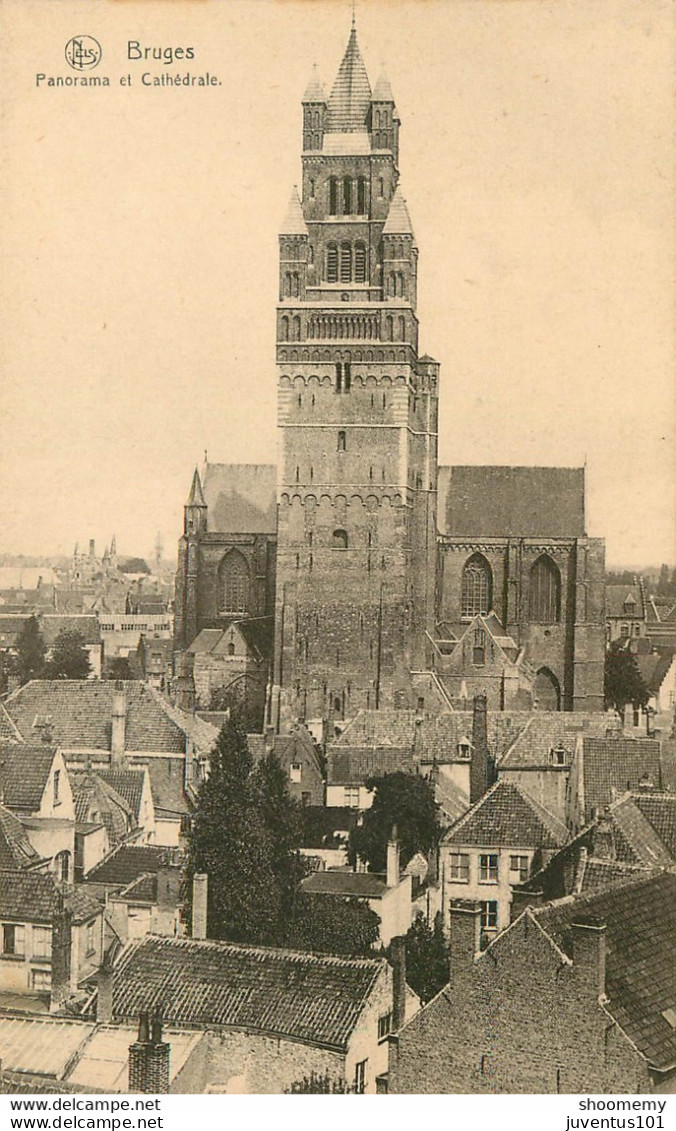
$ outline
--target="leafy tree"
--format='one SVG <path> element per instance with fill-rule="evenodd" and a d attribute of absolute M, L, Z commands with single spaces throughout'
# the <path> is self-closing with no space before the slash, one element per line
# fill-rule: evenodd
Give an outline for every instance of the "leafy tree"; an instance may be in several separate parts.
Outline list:
<path fill-rule="evenodd" d="M 294 1082 L 285 1090 L 284 1094 L 348 1094 L 354 1091 L 343 1078 L 331 1078 L 328 1072 L 321 1074 L 314 1071 L 299 1080 Z"/>
<path fill-rule="evenodd" d="M 87 679 L 91 672 L 91 666 L 83 636 L 76 630 L 63 628 L 58 634 L 54 644 L 51 658 L 46 667 L 45 674 L 47 678 L 76 680 Z"/>
<path fill-rule="evenodd" d="M 291 912 L 298 884 L 307 871 L 307 863 L 298 851 L 302 836 L 302 824 L 301 807 L 289 794 L 286 776 L 278 759 L 273 752 L 261 759 L 252 774 L 250 780 L 253 801 L 271 841 L 270 864 L 279 891 L 284 917 Z"/>
<path fill-rule="evenodd" d="M 294 918 L 289 922 L 284 940 L 285 945 L 295 949 L 353 957 L 372 955 L 374 945 L 379 939 L 379 917 L 363 902 L 356 899 L 342 899 L 326 895 L 307 895 L 301 892 L 297 897 L 293 911 Z"/>
<path fill-rule="evenodd" d="M 22 684 L 34 679 L 38 679 L 44 676 L 46 647 L 40 631 L 40 626 L 37 617 L 32 616 L 25 623 L 16 641 L 16 654 L 14 658 L 13 669 Z"/>
<path fill-rule="evenodd" d="M 263 728 L 265 701 L 265 685 L 263 681 L 250 678 L 238 678 L 227 686 L 214 688 L 210 695 L 209 710 L 223 712 L 228 711 L 237 718 L 246 733 L 260 733 Z"/>
<path fill-rule="evenodd" d="M 613 708 L 623 717 L 624 707 L 629 703 L 636 707 L 645 706 L 649 699 L 649 691 L 641 675 L 634 656 L 629 652 L 617 646 L 617 642 L 606 652 L 604 674 L 604 701 L 606 709 Z"/>
<path fill-rule="evenodd" d="M 259 790 L 252 781 L 252 762 L 244 732 L 231 718 L 222 728 L 210 759 L 210 775 L 201 787 L 189 845 L 189 876 L 202 871 L 209 875 L 209 937 L 256 943 L 269 943 L 277 941 L 282 910 L 282 900 L 275 872 L 275 854 L 272 835 L 266 826 L 259 802 Z"/>
<path fill-rule="evenodd" d="M 128 657 L 117 656 L 113 658 L 110 663 L 106 672 L 106 679 L 111 680 L 120 680 L 125 681 L 134 680 L 135 676 L 130 661 Z"/>
<path fill-rule="evenodd" d="M 405 936 L 406 964 L 407 983 L 420 998 L 423 1005 L 438 993 L 449 981 L 449 949 L 443 931 L 441 912 L 436 915 L 433 928 L 429 926 L 423 915 L 419 913 Z"/>
<path fill-rule="evenodd" d="M 436 846 L 440 833 L 433 788 L 427 780 L 419 776 L 398 772 L 367 780 L 366 787 L 374 791 L 373 805 L 364 814 L 362 824 L 353 830 L 350 837 L 350 855 L 353 863 L 357 855 L 366 861 L 371 871 L 382 872 L 386 867 L 387 845 L 392 829 L 396 825 L 401 851 L 401 863 L 404 867 L 417 851 L 428 853 Z"/>

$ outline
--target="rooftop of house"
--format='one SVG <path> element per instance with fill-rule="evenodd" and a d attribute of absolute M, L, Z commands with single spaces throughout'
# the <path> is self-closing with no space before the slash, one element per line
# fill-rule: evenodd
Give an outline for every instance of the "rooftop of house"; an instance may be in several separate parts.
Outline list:
<path fill-rule="evenodd" d="M 85 884 L 94 883 L 125 887 L 143 875 L 157 873 L 160 867 L 171 860 L 170 852 L 164 847 L 153 845 L 121 845 L 89 872 L 84 879 Z"/>
<path fill-rule="evenodd" d="M 515 784 L 500 779 L 444 835 L 442 843 L 449 845 L 464 845 L 482 847 L 513 847 L 553 849 L 564 845 L 569 836 L 566 826 Z"/>
<path fill-rule="evenodd" d="M 85 680 L 33 680 L 9 696 L 5 702 L 6 709 L 26 741 L 37 736 L 47 718 L 54 743 L 66 751 L 81 748 L 110 751 L 113 702 L 118 691 L 115 681 Z M 126 751 L 184 753 L 186 744 L 186 734 L 192 725 L 190 720 L 168 704 L 143 682 L 130 680 L 121 683 L 126 705 L 125 746 Z"/>
<path fill-rule="evenodd" d="M 102 913 L 101 906 L 96 898 L 80 885 L 58 888 L 52 876 L 48 874 L 15 870 L 3 870 L 0 874 L 0 918 L 22 922 L 50 922 L 59 910 L 62 895 L 64 907 L 72 913 L 74 923 L 83 923 Z"/>
<path fill-rule="evenodd" d="M 202 474 L 202 487 L 204 499 L 208 509 L 207 528 L 210 533 L 259 533 L 276 534 L 277 524 L 276 481 L 276 467 L 272 465 L 207 463 Z"/>
<path fill-rule="evenodd" d="M 662 783 L 660 743 L 652 739 L 627 738 L 619 736 L 602 738 L 584 737 L 581 744 L 583 805 L 586 813 L 602 808 L 612 802 L 616 794 L 638 788 L 643 781 L 659 788 Z"/>
<path fill-rule="evenodd" d="M 345 1050 L 373 990 L 388 964 L 382 959 L 346 959 L 284 950 L 149 935 L 129 943 L 122 951 L 115 968 L 113 1005 L 116 1018 L 136 1018 L 140 1011 L 161 1008 L 167 1024 L 195 1027 L 228 1026 Z"/>
<path fill-rule="evenodd" d="M 645 790 L 639 790 L 631 794 L 634 804 L 650 824 L 671 856 L 676 860 L 676 792 L 671 791 Z"/>
<path fill-rule="evenodd" d="M 232 621 L 226 629 L 203 628 L 187 650 L 191 654 L 197 655 L 208 654 L 215 656 L 227 655 L 227 646 L 230 640 L 231 630 L 234 629 L 240 634 L 249 650 L 258 661 L 269 658 L 272 652 L 274 629 L 274 620 L 271 616 Z"/>
<path fill-rule="evenodd" d="M 11 870 L 32 868 L 40 864 L 41 858 L 31 843 L 24 827 L 21 823 L 5 806 L 0 804 L 0 870 Z"/>
<path fill-rule="evenodd" d="M 97 776 L 123 798 L 132 811 L 136 822 L 140 823 L 142 815 L 141 809 L 145 780 L 145 769 L 137 769 L 120 770 L 116 769 L 102 769 L 97 771 Z"/>
<path fill-rule="evenodd" d="M 126 800 L 98 772 L 86 771 L 82 774 L 78 773 L 72 774 L 75 815 L 77 823 L 94 822 L 103 824 L 108 834 L 109 843 L 114 846 L 125 840 L 129 833 L 138 823 L 132 808 Z"/>
<path fill-rule="evenodd" d="M 552 765 L 552 751 L 563 750 L 566 764 L 570 765 L 574 754 L 578 735 L 586 735 L 603 738 L 610 732 L 621 735 L 621 723 L 617 715 L 603 712 L 584 713 L 572 712 L 535 712 L 528 716 L 524 726 L 511 742 L 500 758 L 499 765 L 500 770 Z"/>
<path fill-rule="evenodd" d="M 458 746 L 464 737 L 472 740 L 473 722 L 473 710 L 450 711 L 435 715 L 413 710 L 384 709 L 380 710 L 361 710 L 347 726 L 338 739 L 331 743 L 329 748 L 333 753 L 343 747 L 391 747 L 406 751 L 415 751 L 415 759 L 422 762 L 451 762 L 464 759 L 459 755 Z M 492 754 L 499 759 L 533 716 L 530 712 L 508 711 L 487 711 L 488 744 Z M 549 713 L 541 712 L 540 717 L 560 716 L 561 712 Z"/>
<path fill-rule="evenodd" d="M 0 701 L 0 745 L 4 746 L 9 743 L 12 744 L 24 741 L 18 729 L 3 705 Z"/>
<path fill-rule="evenodd" d="M 380 899 L 390 890 L 387 885 L 385 875 L 370 873 L 361 873 L 350 871 L 318 871 L 310 874 L 301 881 L 301 888 L 307 894 L 328 895 L 372 899 Z"/>
<path fill-rule="evenodd" d="M 649 1063 L 661 1069 L 676 1065 L 676 1028 L 668 1018 L 676 1009 L 676 874 L 673 870 L 655 876 L 632 878 L 594 894 L 556 901 L 542 908 L 528 911 L 560 948 L 574 960 L 572 944 L 572 923 L 584 916 L 605 922 L 607 939 L 606 978 L 607 1009 Z"/>
<path fill-rule="evenodd" d="M 101 635 L 98 617 L 94 614 L 67 615 L 63 614 L 41 614 L 40 619 L 40 629 L 45 643 L 49 648 L 54 644 L 59 634 L 64 631 L 79 633 L 85 645 L 100 645 Z"/>
<path fill-rule="evenodd" d="M 0 749 L 0 788 L 2 792 L 2 801 L 8 808 L 27 814 L 35 813 L 40 808 L 57 752 L 55 746 L 50 744 L 32 745 L 17 743 L 4 745 Z"/>
<path fill-rule="evenodd" d="M 674 660 L 674 652 L 670 649 L 658 650 L 646 655 L 636 655 L 635 660 L 642 678 L 651 694 L 658 694 Z"/>
<path fill-rule="evenodd" d="M 607 584 L 605 589 L 606 599 L 606 616 L 611 617 L 626 618 L 626 617 L 643 619 L 646 613 L 641 586 L 637 584 L 631 585 Z"/>
<path fill-rule="evenodd" d="M 573 538 L 585 535 L 584 495 L 584 468 L 481 466 L 439 467 L 438 489 L 439 505 L 439 523 L 442 533 L 451 537 L 537 537 L 546 532 L 548 538 Z"/>

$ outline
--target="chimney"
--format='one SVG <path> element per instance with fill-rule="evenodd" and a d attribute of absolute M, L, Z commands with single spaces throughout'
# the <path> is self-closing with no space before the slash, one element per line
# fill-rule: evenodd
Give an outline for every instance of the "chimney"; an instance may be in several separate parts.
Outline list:
<path fill-rule="evenodd" d="M 121 768 L 125 761 L 125 739 L 127 706 L 122 681 L 116 681 L 112 707 L 111 748 L 111 768 Z"/>
<path fill-rule="evenodd" d="M 113 1020 L 113 970 L 111 961 L 106 957 L 98 973 L 97 980 L 96 1021 L 100 1023 L 107 1024 Z"/>
<path fill-rule="evenodd" d="M 57 893 L 56 909 L 52 921 L 52 972 L 50 996 L 50 1012 L 56 1012 L 71 995 L 71 958 L 72 936 L 72 913 L 65 906 L 64 899 L 62 893 Z"/>
<path fill-rule="evenodd" d="M 181 869 L 171 862 L 171 857 L 162 858 L 157 874 L 157 902 L 159 910 L 172 911 L 177 908 L 181 900 L 182 873 Z"/>
<path fill-rule="evenodd" d="M 593 854 L 595 858 L 612 861 L 616 859 L 616 851 L 613 818 L 607 805 L 604 812 L 598 816 L 597 823 L 592 833 Z"/>
<path fill-rule="evenodd" d="M 170 1045 L 162 1040 L 162 1022 L 159 1016 L 150 1017 L 146 1011 L 139 1014 L 139 1028 L 137 1041 L 129 1046 L 128 1079 L 128 1089 L 130 1093 L 145 1094 L 165 1094 L 169 1093 L 170 1071 Z"/>
<path fill-rule="evenodd" d="M 89 540 L 89 557 L 94 560 L 95 557 L 95 541 L 93 538 Z"/>
<path fill-rule="evenodd" d="M 488 742 L 487 717 L 487 695 L 484 693 L 473 696 L 472 751 L 470 769 L 470 806 L 483 796 L 496 779 L 493 761 L 490 754 Z"/>
<path fill-rule="evenodd" d="M 207 939 L 208 895 L 208 875 L 204 873 L 196 873 L 193 878 L 192 928 L 192 938 L 197 939 Z"/>
<path fill-rule="evenodd" d="M 400 848 L 397 836 L 397 828 L 394 824 L 387 847 L 387 861 L 386 882 L 388 889 L 398 885 L 400 881 Z"/>
<path fill-rule="evenodd" d="M 473 965 L 474 959 L 480 949 L 481 923 L 481 907 L 478 901 L 455 899 L 451 901 L 450 960 L 450 983 L 465 981 Z"/>
<path fill-rule="evenodd" d="M 406 960 L 405 937 L 400 935 L 392 938 L 390 944 L 391 963 L 393 970 L 393 997 L 392 1028 L 395 1033 L 402 1027 L 405 1021 L 406 1009 Z"/>
<path fill-rule="evenodd" d="M 606 944 L 606 925 L 603 920 L 591 917 L 580 917 L 571 923 L 573 938 L 573 970 L 579 984 L 583 987 L 588 988 L 595 1000 L 605 996 Z"/>

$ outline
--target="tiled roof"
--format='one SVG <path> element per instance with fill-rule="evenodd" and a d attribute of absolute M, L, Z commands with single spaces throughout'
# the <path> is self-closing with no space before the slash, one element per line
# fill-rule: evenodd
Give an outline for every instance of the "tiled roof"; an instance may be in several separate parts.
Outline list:
<path fill-rule="evenodd" d="M 645 776 L 655 786 L 661 785 L 660 743 L 653 739 L 603 738 L 584 737 L 582 745 L 582 760 L 584 805 L 587 815 L 596 807 L 601 808 L 613 802 L 615 793 L 637 788 Z"/>
<path fill-rule="evenodd" d="M 142 845 L 136 846 L 122 845 L 90 871 L 85 878 L 85 883 L 109 884 L 124 887 L 142 875 L 150 873 L 157 873 L 163 861 L 167 859 L 167 850 L 159 846 Z"/>
<path fill-rule="evenodd" d="M 676 793 L 651 790 L 641 790 L 631 794 L 633 802 L 650 824 L 671 856 L 676 860 Z"/>
<path fill-rule="evenodd" d="M 65 750 L 83 747 L 92 750 L 110 750 L 111 721 L 116 685 L 114 681 L 87 680 L 33 680 L 9 696 L 4 705 L 26 740 L 30 740 L 36 716 L 50 715 L 54 743 Z M 127 751 L 183 752 L 185 748 L 185 733 L 174 720 L 180 713 L 172 709 L 142 681 L 123 681 L 123 689 L 127 705 L 125 744 Z"/>
<path fill-rule="evenodd" d="M 40 627 L 45 643 L 49 647 L 54 644 L 59 634 L 63 631 L 76 632 L 80 634 L 85 645 L 99 645 L 101 637 L 99 621 L 96 615 L 84 614 L 80 615 L 42 614 L 40 618 Z"/>
<path fill-rule="evenodd" d="M 146 765 L 149 775 L 154 808 L 156 817 L 166 814 L 173 815 L 187 814 L 190 810 L 184 790 L 185 766 L 184 761 L 173 757 L 154 757 L 147 760 Z"/>
<path fill-rule="evenodd" d="M 530 912 L 564 951 L 572 956 L 571 923 L 582 916 L 601 919 L 607 926 L 606 993 L 609 999 L 607 1009 L 647 1060 L 658 1068 L 672 1067 L 676 1062 L 676 1029 L 663 1016 L 664 1011 L 676 1008 L 676 874 L 671 871 L 609 887 L 594 895 L 561 901 Z"/>
<path fill-rule="evenodd" d="M 145 772 L 139 769 L 125 770 L 102 770 L 96 771 L 100 779 L 112 788 L 129 806 L 136 820 L 140 823 L 142 797 L 145 778 Z"/>
<path fill-rule="evenodd" d="M 645 613 L 641 588 L 638 584 L 634 585 L 607 584 L 605 589 L 606 599 L 606 617 L 626 617 L 643 619 Z M 631 611 L 625 609 L 626 604 Z"/>
<path fill-rule="evenodd" d="M 352 27 L 347 47 L 329 97 L 326 124 L 326 132 L 344 132 L 365 131 L 371 102 L 371 88 L 357 41 L 356 29 Z"/>
<path fill-rule="evenodd" d="M 57 750 L 48 744 L 30 746 L 23 744 L 4 745 L 0 750 L 0 781 L 3 793 L 3 803 L 10 809 L 28 813 L 35 813 L 40 807 Z"/>
<path fill-rule="evenodd" d="M 557 848 L 566 843 L 568 835 L 565 825 L 518 787 L 510 782 L 499 780 L 445 835 L 442 843 L 483 847 L 517 846 L 537 848 Z"/>
<path fill-rule="evenodd" d="M 220 464 L 208 463 L 205 468 L 202 487 L 208 508 L 208 528 L 210 533 L 263 533 L 276 534 L 277 524 L 276 467 L 272 465 L 240 464 Z"/>
<path fill-rule="evenodd" d="M 16 870 L 3 870 L 0 874 L 0 917 L 7 919 L 28 922 L 50 922 L 58 910 L 59 900 L 59 892 L 51 875 L 41 873 Z M 64 904 L 72 913 L 74 922 L 83 922 L 100 913 L 101 908 L 97 900 L 79 885 L 64 890 Z"/>
<path fill-rule="evenodd" d="M 342 784 L 347 785 L 364 784 L 369 778 L 397 772 L 415 773 L 415 763 L 411 753 L 399 747 L 342 747 L 338 745 L 327 747 L 327 784 L 332 785 Z"/>
<path fill-rule="evenodd" d="M 619 799 L 609 810 L 615 825 L 628 845 L 637 862 L 654 867 L 669 867 L 674 861 L 673 855 L 657 832 L 636 803 L 636 795 L 628 795 Z"/>
<path fill-rule="evenodd" d="M 280 235 L 308 235 L 308 229 L 304 217 L 301 203 L 297 188 L 294 186 L 292 191 L 284 218 L 280 227 Z"/>
<path fill-rule="evenodd" d="M 157 873 L 144 873 L 116 894 L 120 897 L 126 899 L 132 902 L 142 902 L 155 903 L 157 899 Z"/>
<path fill-rule="evenodd" d="M 271 657 L 274 643 L 274 617 L 256 617 L 235 622 L 246 643 L 259 660 Z"/>
<path fill-rule="evenodd" d="M 14 743 L 23 741 L 21 734 L 6 710 L 3 704 L 0 702 L 0 745 L 4 746 L 7 743 Z"/>
<path fill-rule="evenodd" d="M 381 898 L 388 890 L 384 875 L 346 871 L 322 871 L 313 873 L 301 880 L 301 888 L 308 894 L 338 895 L 347 897 L 352 896 L 358 898 Z"/>
<path fill-rule="evenodd" d="M 653 694 L 657 694 L 674 660 L 674 654 L 670 649 L 645 655 L 636 655 L 635 660 L 642 678 L 648 689 Z"/>
<path fill-rule="evenodd" d="M 87 822 L 93 819 L 104 825 L 108 834 L 109 844 L 114 847 L 124 840 L 137 823 L 131 807 L 117 792 L 114 788 L 102 779 L 98 773 L 89 771 L 82 775 L 76 773 L 72 775 L 74 794 L 75 817 L 77 822 Z"/>
<path fill-rule="evenodd" d="M 630 879 L 644 878 L 651 874 L 652 870 L 643 865 L 634 865 L 618 861 L 590 858 L 586 862 L 582 879 L 581 894 L 590 895 L 619 882 L 623 882 Z"/>
<path fill-rule="evenodd" d="M 4 805 L 0 805 L 0 869 L 5 870 L 22 869 L 36 865 L 41 859 L 38 853 L 31 844 L 23 825 Z"/>
<path fill-rule="evenodd" d="M 584 468 L 479 466 L 439 467 L 439 522 L 442 533 L 454 537 L 525 537 L 572 538 L 584 535 Z"/>
<path fill-rule="evenodd" d="M 195 1026 L 223 1026 L 253 1030 L 344 1049 L 386 964 L 382 959 L 348 959 L 281 950 L 178 938 L 146 936 L 127 945 L 121 954 L 114 975 L 114 1013 L 119 1018 L 136 1018 L 141 1010 L 161 1009 L 166 1023 Z"/>
<path fill-rule="evenodd" d="M 529 716 L 525 725 L 504 753 L 499 763 L 499 769 L 539 766 L 551 764 L 550 752 L 558 747 L 565 749 L 567 765 L 571 763 L 575 750 L 577 738 L 580 734 L 604 738 L 609 730 L 621 734 L 621 724 L 619 718 L 602 712 L 584 714 L 575 712 L 535 712 Z"/>
<path fill-rule="evenodd" d="M 450 762 L 458 760 L 458 744 L 462 738 L 472 736 L 473 715 L 471 710 L 465 711 L 447 712 L 434 716 L 422 715 L 412 710 L 361 710 L 345 729 L 338 740 L 330 745 L 330 751 L 343 747 L 395 747 L 407 751 L 415 750 L 416 759 L 422 762 Z M 499 759 L 532 717 L 530 712 L 513 712 L 489 711 L 487 715 L 488 743 L 492 754 Z"/>
<path fill-rule="evenodd" d="M 413 235 L 413 230 L 411 221 L 406 202 L 398 185 L 393 196 L 383 230 L 383 235 L 394 234 L 402 234 Z"/>

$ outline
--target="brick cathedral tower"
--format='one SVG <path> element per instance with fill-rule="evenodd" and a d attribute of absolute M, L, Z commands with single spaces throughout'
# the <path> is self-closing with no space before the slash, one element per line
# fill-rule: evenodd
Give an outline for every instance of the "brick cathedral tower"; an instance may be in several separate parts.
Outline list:
<path fill-rule="evenodd" d="M 294 190 L 280 236 L 280 300 L 277 312 L 278 422 L 278 532 L 274 659 L 268 718 L 282 731 L 295 719 L 340 721 L 364 707 L 415 706 L 412 673 L 431 667 L 428 648 L 433 630 L 436 550 L 438 363 L 419 355 L 416 295 L 418 250 L 398 177 L 399 121 L 390 85 L 383 75 L 372 92 L 353 24 L 347 48 L 328 99 L 317 75 L 313 75 L 303 100 L 302 194 Z"/>

